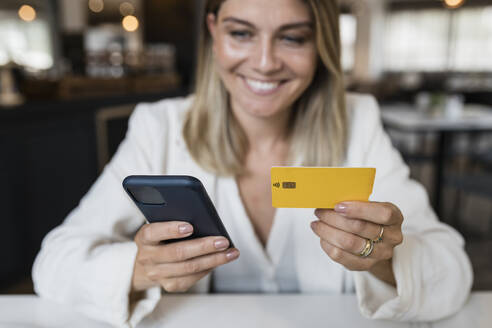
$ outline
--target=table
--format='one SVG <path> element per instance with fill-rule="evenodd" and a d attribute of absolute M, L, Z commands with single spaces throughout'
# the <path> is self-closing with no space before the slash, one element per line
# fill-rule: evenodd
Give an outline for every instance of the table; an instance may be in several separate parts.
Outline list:
<path fill-rule="evenodd" d="M 455 316 L 432 323 L 402 323 L 389 321 L 371 320 L 363 318 L 359 312 L 355 295 L 309 295 L 303 294 L 287 295 L 227 294 L 167 296 L 160 301 L 153 313 L 146 317 L 138 327 L 144 328 L 159 327 L 173 328 L 192 327 L 209 328 L 232 327 L 236 328 L 265 327 L 271 328 L 276 327 L 291 328 L 295 327 L 324 328 L 328 327 L 401 328 L 489 328 L 492 321 L 492 292 L 474 292 L 464 308 Z M 68 306 L 41 299 L 33 295 L 20 295 L 16 296 L 0 296 L 0 327 L 19 328 L 39 327 L 108 328 L 107 324 L 95 321 L 75 312 Z"/>
<path fill-rule="evenodd" d="M 426 133 L 431 132 L 436 134 L 438 139 L 438 147 L 434 162 L 435 176 L 434 174 L 433 203 L 436 213 L 440 218 L 441 214 L 442 183 L 444 176 L 445 157 L 454 133 L 459 133 L 492 132 L 492 108 L 479 105 L 466 105 L 460 117 L 447 117 L 443 114 L 439 115 L 429 115 L 416 110 L 413 106 L 400 104 L 394 105 L 382 106 L 381 115 L 384 127 L 397 130 L 404 132 L 419 133 Z"/>

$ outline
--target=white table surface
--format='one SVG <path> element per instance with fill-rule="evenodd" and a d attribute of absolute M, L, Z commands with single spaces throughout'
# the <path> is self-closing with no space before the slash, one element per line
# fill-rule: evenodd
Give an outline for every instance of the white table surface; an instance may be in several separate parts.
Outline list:
<path fill-rule="evenodd" d="M 464 109 L 461 115 L 456 117 L 446 117 L 444 114 L 436 115 L 427 114 L 420 112 L 411 105 L 390 105 L 382 106 L 381 115 L 384 123 L 403 130 L 414 131 L 444 131 L 448 130 L 459 131 L 488 130 L 492 130 L 492 108 L 480 105 L 465 105 Z"/>
<path fill-rule="evenodd" d="M 143 320 L 139 327 L 171 328 L 176 327 L 194 327 L 207 328 L 232 327 L 237 328 L 248 327 L 297 327 L 314 328 L 318 327 L 397 328 L 401 327 L 444 328 L 492 328 L 492 292 L 474 292 L 461 312 L 452 317 L 432 323 L 403 323 L 369 320 L 362 317 L 359 312 L 355 295 L 246 295 L 242 294 L 226 295 L 203 295 L 167 296 L 161 300 L 154 312 Z M 107 328 L 106 324 L 94 321 L 76 312 L 68 306 L 47 301 L 32 295 L 5 296 L 0 296 L 0 327 L 23 328 L 33 327 Z"/>

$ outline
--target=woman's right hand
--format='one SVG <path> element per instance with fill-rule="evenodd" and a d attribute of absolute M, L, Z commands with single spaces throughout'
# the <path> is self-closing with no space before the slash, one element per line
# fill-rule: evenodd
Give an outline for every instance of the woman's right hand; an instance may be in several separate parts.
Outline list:
<path fill-rule="evenodd" d="M 143 225 L 134 237 L 138 248 L 132 281 L 132 292 L 142 291 L 151 287 L 160 285 L 168 292 L 185 292 L 199 280 L 209 273 L 216 267 L 225 264 L 238 258 L 240 252 L 236 249 L 228 249 L 229 241 L 224 237 L 216 236 L 206 237 L 166 244 L 162 244 L 161 241 L 189 237 L 193 231 L 193 226 L 186 222 L 172 221 L 170 222 L 160 222 Z"/>

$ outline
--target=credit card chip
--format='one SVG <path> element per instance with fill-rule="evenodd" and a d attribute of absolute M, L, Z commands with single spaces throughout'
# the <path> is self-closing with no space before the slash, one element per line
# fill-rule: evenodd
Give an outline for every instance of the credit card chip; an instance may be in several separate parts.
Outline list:
<path fill-rule="evenodd" d="M 295 189 L 296 187 L 296 182 L 283 182 L 282 184 L 282 188 L 287 189 Z"/>

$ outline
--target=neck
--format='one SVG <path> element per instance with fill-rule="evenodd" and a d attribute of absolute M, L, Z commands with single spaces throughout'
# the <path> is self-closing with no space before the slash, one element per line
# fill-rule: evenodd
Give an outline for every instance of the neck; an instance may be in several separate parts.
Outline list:
<path fill-rule="evenodd" d="M 288 125 L 290 110 L 285 110 L 272 117 L 260 117 L 251 115 L 242 110 L 235 110 L 234 105 L 232 110 L 236 119 L 244 131 L 246 135 L 249 145 L 249 153 L 263 154 L 265 155 L 277 153 L 279 149 L 283 150 L 288 143 Z"/>

